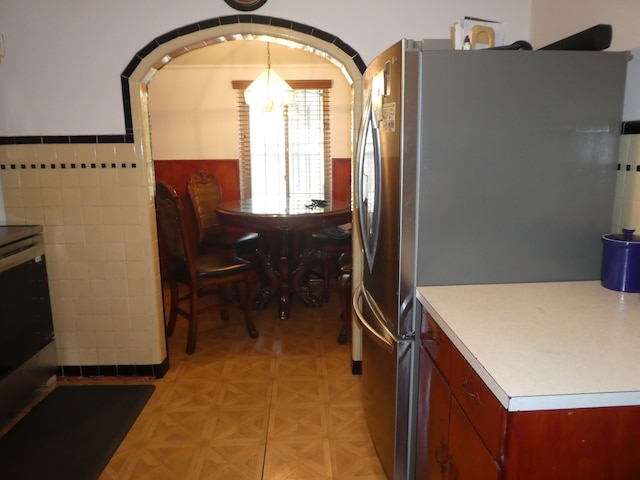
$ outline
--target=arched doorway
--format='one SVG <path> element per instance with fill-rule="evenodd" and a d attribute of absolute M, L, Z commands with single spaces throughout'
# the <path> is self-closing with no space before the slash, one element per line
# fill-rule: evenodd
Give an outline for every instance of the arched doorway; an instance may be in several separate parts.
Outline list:
<path fill-rule="evenodd" d="M 227 17 L 220 17 L 181 27 L 156 38 L 135 55 L 121 76 L 125 114 L 126 135 L 139 151 L 144 161 L 147 174 L 145 190 L 152 193 L 155 181 L 154 176 L 147 89 L 156 73 L 175 58 L 200 48 L 224 42 L 267 38 L 286 43 L 296 48 L 300 48 L 325 58 L 339 67 L 352 86 L 352 139 L 356 139 L 362 110 L 362 75 L 366 66 L 356 51 L 338 38 L 315 28 L 282 19 L 252 15 L 239 15 Z M 147 252 L 150 261 L 155 265 L 156 277 L 153 287 L 155 291 L 160 315 L 162 311 L 162 292 L 160 284 L 157 241 L 152 239 Z M 359 371 L 359 338 L 354 334 L 353 372 Z M 146 215 L 150 223 L 155 225 L 155 213 L 152 201 L 147 203 L 148 207 Z M 356 274 L 354 285 L 359 281 Z"/>

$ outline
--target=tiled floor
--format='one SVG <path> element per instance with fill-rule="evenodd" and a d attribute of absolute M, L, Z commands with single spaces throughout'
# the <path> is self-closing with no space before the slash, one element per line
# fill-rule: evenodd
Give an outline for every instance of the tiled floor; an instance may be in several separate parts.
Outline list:
<path fill-rule="evenodd" d="M 294 303 L 290 319 L 283 321 L 278 320 L 274 301 L 265 310 L 255 311 L 256 324 L 260 332 L 259 339 L 248 338 L 239 312 L 232 312 L 231 320 L 224 322 L 217 317 L 203 317 L 195 355 L 188 356 L 184 353 L 186 342 L 186 321 L 179 319 L 174 336 L 169 341 L 171 369 L 163 379 L 155 380 L 156 391 L 100 478 L 104 480 L 173 480 L 177 479 L 238 480 L 314 480 L 335 479 L 386 480 L 368 433 L 360 400 L 360 378 L 351 374 L 350 345 L 339 345 L 336 340 L 340 325 L 337 295 L 333 295 L 329 304 L 317 309 Z"/>

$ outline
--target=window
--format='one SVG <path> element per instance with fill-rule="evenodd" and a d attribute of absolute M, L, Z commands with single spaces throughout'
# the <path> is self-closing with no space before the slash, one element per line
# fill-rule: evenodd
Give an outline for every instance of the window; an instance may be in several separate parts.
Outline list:
<path fill-rule="evenodd" d="M 239 125 L 240 133 L 240 170 L 241 196 L 244 198 L 266 194 L 294 195 L 303 194 L 311 198 L 331 198 L 331 171 L 329 105 L 330 81 L 288 81 L 295 91 L 294 103 L 280 111 L 266 112 L 259 108 L 249 106 L 245 104 L 243 95 L 244 89 L 250 82 L 233 82 L 238 94 Z"/>

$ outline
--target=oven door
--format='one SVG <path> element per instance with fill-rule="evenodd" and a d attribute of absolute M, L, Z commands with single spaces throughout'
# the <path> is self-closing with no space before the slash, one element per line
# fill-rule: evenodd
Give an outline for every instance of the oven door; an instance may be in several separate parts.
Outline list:
<path fill-rule="evenodd" d="M 0 245 L 0 348 L 0 428 L 11 420 L 28 405 L 37 389 L 55 378 L 58 364 L 52 317 L 42 236 L 28 234 L 20 240 L 13 239 Z"/>
<path fill-rule="evenodd" d="M 43 245 L 29 238 L 4 248 L 4 256 L 0 248 L 0 304 L 3 310 L 0 320 L 0 379 L 12 372 L 36 354 L 54 339 L 54 334 L 47 276 Z"/>

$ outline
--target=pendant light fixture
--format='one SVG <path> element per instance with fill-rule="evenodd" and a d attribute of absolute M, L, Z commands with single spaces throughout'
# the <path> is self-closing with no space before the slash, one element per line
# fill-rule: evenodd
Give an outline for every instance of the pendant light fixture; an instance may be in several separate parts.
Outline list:
<path fill-rule="evenodd" d="M 244 94 L 245 102 L 250 106 L 257 106 L 268 112 L 280 109 L 292 103 L 294 95 L 294 91 L 275 71 L 271 69 L 270 54 L 270 43 L 267 41 L 267 69 L 262 72 L 259 77 L 255 80 L 245 89 Z"/>

